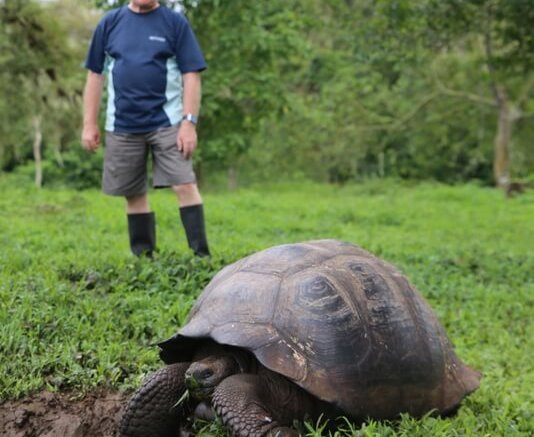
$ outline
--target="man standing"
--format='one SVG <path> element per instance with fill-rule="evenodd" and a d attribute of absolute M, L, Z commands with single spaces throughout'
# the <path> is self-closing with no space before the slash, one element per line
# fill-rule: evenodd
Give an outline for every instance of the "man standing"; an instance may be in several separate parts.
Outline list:
<path fill-rule="evenodd" d="M 150 152 L 153 162 L 153 187 L 172 187 L 178 198 L 181 218 L 190 248 L 199 256 L 209 255 L 204 222 L 202 199 L 197 186 L 191 158 L 197 144 L 196 126 L 201 100 L 201 73 L 207 66 L 192 29 L 184 16 L 159 4 L 158 0 L 131 0 L 128 5 L 110 11 L 101 20 L 95 29 L 85 65 L 88 71 L 84 94 L 84 110 L 82 144 L 87 151 L 96 151 L 100 142 L 100 134 L 97 121 L 105 75 L 108 75 L 108 97 L 106 117 L 106 141 L 102 186 L 106 194 L 125 197 L 131 251 L 136 255 L 146 254 L 150 257 L 156 245 L 155 216 L 150 210 L 147 195 L 147 160 Z"/>

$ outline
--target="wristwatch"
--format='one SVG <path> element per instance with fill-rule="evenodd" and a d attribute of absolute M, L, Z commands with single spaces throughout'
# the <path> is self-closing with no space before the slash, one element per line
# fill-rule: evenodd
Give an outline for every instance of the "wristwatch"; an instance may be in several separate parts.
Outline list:
<path fill-rule="evenodd" d="M 192 114 L 193 113 L 189 113 L 182 116 L 182 121 L 188 121 L 195 125 L 196 125 L 198 121 L 198 117 Z"/>

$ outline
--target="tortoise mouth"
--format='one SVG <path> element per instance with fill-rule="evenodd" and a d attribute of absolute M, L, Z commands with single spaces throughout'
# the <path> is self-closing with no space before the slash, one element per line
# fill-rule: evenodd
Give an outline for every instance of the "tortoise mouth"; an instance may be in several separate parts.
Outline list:
<path fill-rule="evenodd" d="M 214 391 L 214 387 L 197 387 L 189 390 L 191 397 L 198 401 L 202 401 L 211 400 Z"/>
<path fill-rule="evenodd" d="M 216 385 L 212 381 L 206 380 L 200 380 L 196 379 L 193 375 L 187 374 L 185 376 L 185 384 L 189 392 L 192 397 L 198 400 L 205 400 L 210 399 L 215 389 Z"/>

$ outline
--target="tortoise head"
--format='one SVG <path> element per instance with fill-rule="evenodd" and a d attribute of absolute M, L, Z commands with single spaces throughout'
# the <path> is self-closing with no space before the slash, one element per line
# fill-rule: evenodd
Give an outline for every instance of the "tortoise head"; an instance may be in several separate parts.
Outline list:
<path fill-rule="evenodd" d="M 215 344 L 210 344 L 198 350 L 194 357 L 193 361 L 185 373 L 185 384 L 191 396 L 197 400 L 209 400 L 213 392 L 220 382 L 231 375 L 248 370 L 248 361 L 246 352 L 231 347 Z"/>

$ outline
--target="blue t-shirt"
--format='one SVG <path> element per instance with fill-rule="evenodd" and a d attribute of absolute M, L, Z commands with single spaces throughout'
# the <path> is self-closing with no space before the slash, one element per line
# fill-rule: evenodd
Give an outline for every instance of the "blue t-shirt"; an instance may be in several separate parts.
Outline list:
<path fill-rule="evenodd" d="M 108 73 L 108 98 L 106 124 L 106 131 L 129 133 L 142 133 L 177 124 L 181 120 L 182 110 L 182 73 L 203 71 L 207 66 L 198 43 L 186 18 L 181 14 L 165 7 L 161 6 L 147 13 L 136 13 L 125 6 L 109 12 L 102 18 L 95 30 L 85 64 L 86 68 L 98 74 Z"/>

